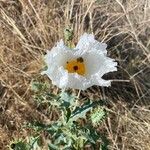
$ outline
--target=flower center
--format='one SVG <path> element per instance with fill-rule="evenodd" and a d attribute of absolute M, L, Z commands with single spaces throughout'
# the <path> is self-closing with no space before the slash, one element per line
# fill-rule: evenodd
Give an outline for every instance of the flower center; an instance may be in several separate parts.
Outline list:
<path fill-rule="evenodd" d="M 85 71 L 86 71 L 83 58 L 81 57 L 79 57 L 79 58 L 68 61 L 67 62 L 65 67 L 66 71 L 67 69 L 69 73 L 78 73 L 80 75 L 85 75 Z"/>

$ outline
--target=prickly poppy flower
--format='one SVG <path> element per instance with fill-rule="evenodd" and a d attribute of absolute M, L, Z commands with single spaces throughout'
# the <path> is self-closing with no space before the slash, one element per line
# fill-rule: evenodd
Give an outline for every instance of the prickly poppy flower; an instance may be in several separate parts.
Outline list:
<path fill-rule="evenodd" d="M 42 74 L 46 74 L 52 81 L 53 84 L 58 86 L 60 88 L 68 88 L 79 89 L 84 90 L 94 85 L 103 86 L 110 86 L 111 84 L 111 80 L 106 80 L 102 79 L 103 75 L 109 72 L 117 71 L 117 62 L 113 62 L 116 60 L 107 57 L 107 52 L 106 47 L 108 46 L 104 43 L 101 43 L 94 39 L 94 35 L 85 33 L 81 36 L 79 41 L 75 48 L 73 49 L 68 48 L 70 47 L 65 46 L 62 40 L 58 42 L 56 46 L 52 48 L 52 50 L 47 52 L 45 56 L 45 61 L 47 65 L 48 69 L 47 70 L 42 72 Z"/>

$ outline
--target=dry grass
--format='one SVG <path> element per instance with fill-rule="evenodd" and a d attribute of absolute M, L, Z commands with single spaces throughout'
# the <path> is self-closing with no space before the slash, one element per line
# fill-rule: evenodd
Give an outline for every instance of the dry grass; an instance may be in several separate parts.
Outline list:
<path fill-rule="evenodd" d="M 40 78 L 40 71 L 43 66 L 42 56 L 46 50 L 51 48 L 58 39 L 63 38 L 63 31 L 66 26 L 70 25 L 74 28 L 75 38 L 74 42 L 76 43 L 80 35 L 84 32 L 93 32 L 98 40 L 106 42 L 108 46 L 109 55 L 117 60 L 119 64 L 117 72 L 106 75 L 104 78 L 117 79 L 122 81 L 114 81 L 111 88 L 105 88 L 93 87 L 86 91 L 81 93 L 81 97 L 87 96 L 104 98 L 108 99 L 110 103 L 108 107 L 110 114 L 102 128 L 105 130 L 111 142 L 110 149 L 113 150 L 150 150 L 150 69 L 149 61 L 150 57 L 150 0 L 96 0 L 69 0 L 23 0 L 0 0 L 0 82 L 0 149 L 6 150 L 9 142 L 15 138 L 21 138 L 31 134 L 29 131 L 22 128 L 22 124 L 37 120 L 47 121 L 51 119 L 50 114 L 45 114 L 43 110 L 38 110 L 31 97 L 30 84 L 32 80 Z"/>

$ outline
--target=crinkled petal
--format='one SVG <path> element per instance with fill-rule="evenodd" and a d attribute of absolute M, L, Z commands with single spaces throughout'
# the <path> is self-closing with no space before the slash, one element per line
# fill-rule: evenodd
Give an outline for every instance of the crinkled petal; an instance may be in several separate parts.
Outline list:
<path fill-rule="evenodd" d="M 63 67 L 61 67 L 58 69 L 59 68 L 55 69 L 57 68 L 50 70 L 52 69 L 49 69 L 43 73 L 45 74 L 52 80 L 52 84 L 53 84 L 63 89 L 64 88 L 70 88 L 84 90 L 91 86 L 91 82 L 86 79 L 86 78 L 75 73 L 68 73 L 65 69 L 64 71 Z"/>
<path fill-rule="evenodd" d="M 81 36 L 80 40 L 75 49 L 71 49 L 65 46 L 63 41 L 58 42 L 56 46 L 52 48 L 52 50 L 47 52 L 47 54 L 45 57 L 45 61 L 47 65 L 48 69 L 46 71 L 42 72 L 42 74 L 46 74 L 52 81 L 52 83 L 56 85 L 60 88 L 68 88 L 79 89 L 84 90 L 94 85 L 105 86 L 110 86 L 111 82 L 110 80 L 106 80 L 102 79 L 103 75 L 109 72 L 116 71 L 117 69 L 117 64 L 114 59 L 112 59 L 106 56 L 107 51 L 106 50 L 107 45 L 99 42 L 95 40 L 93 35 L 91 34 L 86 34 L 86 33 L 82 36 Z M 67 61 L 78 58 L 79 57 L 83 57 L 86 69 L 86 75 L 84 76 L 79 75 L 76 73 L 68 73 L 68 71 L 64 69 L 64 65 L 65 66 Z"/>
<path fill-rule="evenodd" d="M 88 77 L 96 73 L 99 73 L 100 78 L 101 77 L 106 73 L 110 72 L 115 71 L 117 70 L 116 65 L 117 67 L 117 62 L 115 62 L 115 60 L 108 57 L 104 54 L 103 54 L 98 51 L 91 51 L 86 53 L 81 57 L 83 57 L 87 72 L 86 71 L 86 76 L 88 76 Z"/>
<path fill-rule="evenodd" d="M 52 48 L 51 51 L 47 51 L 47 55 L 45 55 L 45 58 L 44 58 L 46 62 L 46 63 L 50 64 L 55 61 L 57 64 L 62 64 L 62 61 L 66 59 L 65 56 L 66 53 L 67 55 L 70 50 L 67 46 L 65 46 L 63 41 L 61 39 L 60 42 L 56 43 L 58 44 Z M 56 60 L 57 57 L 58 57 L 60 58 Z"/>
<path fill-rule="evenodd" d="M 90 50 L 95 51 L 93 50 L 100 51 L 102 53 L 107 54 L 106 48 L 107 46 L 107 44 L 99 42 L 100 41 L 95 40 L 94 36 L 95 35 L 91 34 L 84 33 L 80 38 L 80 39 L 76 47 L 76 49 L 87 51 L 92 51 Z"/>

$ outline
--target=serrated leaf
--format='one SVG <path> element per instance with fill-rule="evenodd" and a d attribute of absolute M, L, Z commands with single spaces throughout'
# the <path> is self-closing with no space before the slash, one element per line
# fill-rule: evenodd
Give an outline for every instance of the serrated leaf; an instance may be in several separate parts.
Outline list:
<path fill-rule="evenodd" d="M 27 125 L 27 127 L 32 128 L 38 132 L 41 131 L 46 131 L 50 133 L 50 134 L 54 134 L 61 126 L 61 122 L 56 122 L 49 125 L 46 125 L 42 123 L 36 122 L 32 123 L 31 123 Z"/>
<path fill-rule="evenodd" d="M 39 139 L 41 137 L 37 136 L 39 137 L 30 137 L 29 140 L 29 146 L 30 144 L 29 150 L 35 150 L 40 149 L 39 144 L 38 145 Z"/>
<path fill-rule="evenodd" d="M 76 107 L 76 109 L 72 112 L 71 119 L 73 121 L 75 121 L 80 118 L 86 118 L 86 113 L 92 109 L 95 105 L 99 104 L 99 102 L 91 102 L 89 99 L 88 101 L 84 103 L 81 107 Z"/>
<path fill-rule="evenodd" d="M 60 94 L 60 98 L 61 106 L 67 108 L 75 103 L 75 96 L 69 94 L 65 92 L 63 92 Z"/>
<path fill-rule="evenodd" d="M 102 145 L 101 143 L 100 150 L 109 150 L 108 147 L 109 145 L 109 141 L 106 136 L 102 135 L 101 134 Z"/>
<path fill-rule="evenodd" d="M 59 147 L 51 143 L 49 143 L 48 146 L 49 150 L 60 150 Z"/>
<path fill-rule="evenodd" d="M 29 150 L 28 147 L 29 149 L 28 144 L 21 140 L 20 140 L 12 143 L 11 142 L 10 148 L 14 150 Z"/>
<path fill-rule="evenodd" d="M 35 92 L 40 92 L 46 89 L 47 87 L 48 86 L 44 83 L 34 81 L 32 82 L 31 83 L 31 90 Z"/>
<path fill-rule="evenodd" d="M 69 27 L 65 29 L 64 32 L 65 40 L 67 41 L 71 41 L 72 40 L 74 35 L 73 30 L 74 29 L 72 29 Z"/>
<path fill-rule="evenodd" d="M 99 124 L 105 117 L 106 115 L 106 110 L 105 112 L 104 108 L 100 107 L 96 108 L 95 108 L 93 112 L 91 112 L 91 120 L 93 125 L 95 126 Z"/>
<path fill-rule="evenodd" d="M 83 134 L 89 142 L 95 144 L 96 143 L 99 138 L 100 140 L 100 136 L 92 126 L 85 126 L 83 129 Z"/>
<path fill-rule="evenodd" d="M 66 122 L 68 122 L 70 118 L 71 114 L 71 112 L 70 108 L 66 109 L 67 112 L 66 117 Z"/>

